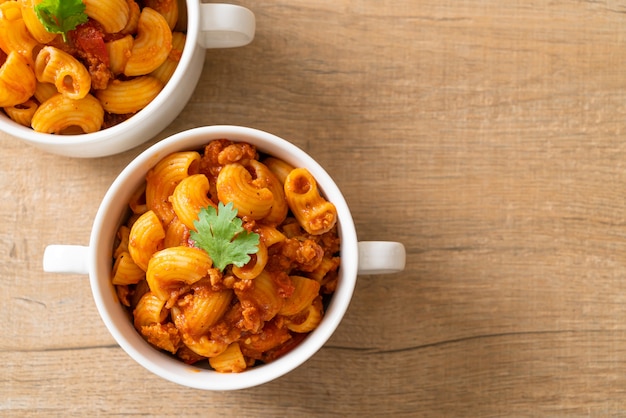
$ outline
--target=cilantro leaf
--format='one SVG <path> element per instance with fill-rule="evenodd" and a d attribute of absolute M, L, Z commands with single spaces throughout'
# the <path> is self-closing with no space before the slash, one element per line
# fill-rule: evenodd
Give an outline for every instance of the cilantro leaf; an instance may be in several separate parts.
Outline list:
<path fill-rule="evenodd" d="M 242 226 L 242 220 L 237 217 L 237 209 L 233 209 L 233 203 L 224 204 L 219 202 L 217 210 L 211 206 L 201 209 L 197 219 L 194 223 L 197 231 L 191 231 L 190 234 L 195 246 L 207 252 L 211 258 L 215 267 L 222 271 L 227 265 L 232 264 L 241 267 L 251 260 L 249 254 L 254 254 L 258 251 L 259 235 L 245 230 Z"/>
<path fill-rule="evenodd" d="M 85 11 L 86 5 L 80 0 L 44 0 L 35 7 L 35 11 L 38 18 L 46 30 L 51 33 L 62 34 L 64 41 L 67 42 L 67 32 L 74 29 L 81 24 L 87 22 L 88 17 Z"/>

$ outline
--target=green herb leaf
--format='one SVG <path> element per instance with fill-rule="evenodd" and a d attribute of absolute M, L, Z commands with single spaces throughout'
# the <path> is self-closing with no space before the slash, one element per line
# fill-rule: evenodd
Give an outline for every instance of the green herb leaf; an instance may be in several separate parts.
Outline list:
<path fill-rule="evenodd" d="M 245 230 L 242 226 L 242 220 L 237 217 L 237 209 L 233 208 L 232 201 L 226 205 L 220 202 L 217 210 L 211 206 L 201 209 L 198 218 L 194 223 L 197 231 L 191 231 L 190 235 L 196 246 L 206 251 L 211 258 L 215 267 L 222 271 L 227 265 L 232 264 L 241 267 L 251 260 L 249 254 L 254 254 L 258 251 L 259 235 Z"/>
<path fill-rule="evenodd" d="M 38 18 L 48 32 L 53 33 L 62 34 L 64 41 L 67 42 L 67 32 L 74 29 L 79 25 L 88 21 L 88 17 L 85 13 L 85 4 L 80 0 L 44 0 L 35 7 L 35 11 Z"/>

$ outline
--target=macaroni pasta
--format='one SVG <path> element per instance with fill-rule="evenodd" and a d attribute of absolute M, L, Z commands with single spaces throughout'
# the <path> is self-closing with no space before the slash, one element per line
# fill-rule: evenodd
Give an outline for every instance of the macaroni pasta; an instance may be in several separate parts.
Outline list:
<path fill-rule="evenodd" d="M 0 107 L 9 118 L 38 132 L 61 134 L 90 133 L 112 126 L 130 117 L 148 105 L 159 93 L 170 78 L 180 60 L 186 37 L 183 29 L 178 25 L 179 13 L 177 0 L 154 0 L 137 2 L 133 0 L 83 0 L 87 21 L 68 32 L 65 38 L 59 34 L 48 32 L 37 16 L 35 9 L 42 0 L 0 0 Z M 58 98 L 57 94 L 64 95 L 63 99 Z"/>
<path fill-rule="evenodd" d="M 66 132 L 73 127 L 77 127 L 84 132 L 92 132 L 97 131 L 103 122 L 104 116 L 104 112 L 100 103 L 96 98 L 89 94 L 80 99 L 73 99 L 58 93 L 53 96 L 40 105 L 34 113 L 32 117 L 31 124 L 34 129 L 40 132 L 59 134 Z"/>
<path fill-rule="evenodd" d="M 35 75 L 39 82 L 54 84 L 58 92 L 71 99 L 82 99 L 88 94 L 91 88 L 91 77 L 85 67 L 75 58 L 71 55 L 57 48 L 50 46 L 45 46 L 41 50 L 37 55 L 35 63 Z"/>
<path fill-rule="evenodd" d="M 311 234 L 316 235 L 322 234 L 328 232 L 335 225 L 337 218 L 337 213 L 335 207 L 321 196 L 314 178 L 306 169 L 296 168 L 289 173 L 285 180 L 285 194 L 288 204 L 296 218 L 306 231 Z"/>
<path fill-rule="evenodd" d="M 302 198 L 289 199 L 292 187 L 288 181 L 299 181 L 298 196 L 304 186 L 299 179 L 306 178 L 307 189 L 314 197 L 306 199 L 313 214 L 329 212 L 334 206 L 322 196 L 307 170 L 296 168 L 258 152 L 252 145 L 224 140 L 211 141 L 203 150 L 174 153 L 164 158 L 149 171 L 145 182 L 129 202 L 129 219 L 119 229 L 113 255 L 112 282 L 122 303 L 132 312 L 134 327 L 150 344 L 188 363 L 206 362 L 207 366 L 224 373 L 242 372 L 258 363 L 270 362 L 297 346 L 322 320 L 325 304 L 336 287 L 340 260 L 337 229 L 332 219 L 325 218 L 323 231 L 318 228 L 317 218 L 300 215 Z M 243 266 L 229 264 L 222 270 L 215 267 L 210 254 L 195 246 L 190 232 L 195 230 L 199 212 L 207 207 L 217 208 L 219 204 L 233 203 L 245 230 L 259 235 L 258 249 Z M 279 167 L 282 174 L 274 174 L 273 167 Z"/>
<path fill-rule="evenodd" d="M 30 97 L 34 94 L 36 86 L 36 80 L 27 62 L 19 53 L 12 51 L 9 54 L 4 64 L 0 69 L 0 106 L 6 107 L 19 105 L 28 101 Z"/>

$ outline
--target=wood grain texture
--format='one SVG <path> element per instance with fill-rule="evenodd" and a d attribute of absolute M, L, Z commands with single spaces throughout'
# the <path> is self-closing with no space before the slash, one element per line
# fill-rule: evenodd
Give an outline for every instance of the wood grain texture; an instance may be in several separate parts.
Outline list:
<path fill-rule="evenodd" d="M 90 160 L 72 159 L 42 153 L 0 133 L 0 299 L 4 318 L 0 343 L 0 416 L 9 416 L 351 416 L 461 416 L 476 417 L 529 416 L 623 416 L 626 412 L 626 151 L 626 75 L 626 1 L 538 1 L 326 0 L 314 1 L 238 1 L 256 13 L 258 34 L 252 45 L 240 49 L 207 51 L 204 73 L 194 94 L 178 119 L 154 140 L 121 155 Z M 405 244 L 408 254 L 406 271 L 397 275 L 360 277 L 350 309 L 335 335 L 319 353 L 297 370 L 265 386 L 237 392 L 213 393 L 183 388 L 155 377 L 133 362 L 114 342 L 97 314 L 86 276 L 43 274 L 41 264 L 44 247 L 52 243 L 88 244 L 91 223 L 108 185 L 133 157 L 159 139 L 181 130 L 206 124 L 239 124 L 263 129 L 284 137 L 309 152 L 333 175 L 350 203 L 360 240 L 398 240 Z"/>

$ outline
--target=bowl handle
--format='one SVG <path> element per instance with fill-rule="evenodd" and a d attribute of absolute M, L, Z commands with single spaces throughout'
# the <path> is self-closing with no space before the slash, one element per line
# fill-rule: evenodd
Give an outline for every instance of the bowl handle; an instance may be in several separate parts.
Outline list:
<path fill-rule="evenodd" d="M 43 259 L 43 269 L 45 272 L 74 274 L 89 274 L 89 247 L 77 245 L 50 245 L 45 248 Z"/>
<path fill-rule="evenodd" d="M 202 47 L 206 49 L 211 48 L 230 48 L 243 46 L 249 44 L 253 40 L 256 28 L 255 15 L 248 9 L 244 7 L 230 4 L 210 3 L 200 3 L 200 31 L 199 42 Z"/>
<path fill-rule="evenodd" d="M 404 245 L 398 242 L 386 241 L 362 241 L 358 243 L 359 256 L 358 275 L 387 274 L 403 271 L 406 263 L 406 251 Z M 44 272 L 75 274 L 89 274 L 89 247 L 77 245 L 50 245 L 45 248 L 43 260 L 43 268 Z"/>
<path fill-rule="evenodd" d="M 359 275 L 387 274 L 400 272 L 404 270 L 406 262 L 406 250 L 402 243 L 390 241 L 360 241 L 358 244 L 359 257 L 358 270 Z"/>

